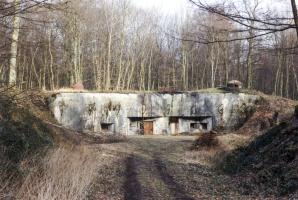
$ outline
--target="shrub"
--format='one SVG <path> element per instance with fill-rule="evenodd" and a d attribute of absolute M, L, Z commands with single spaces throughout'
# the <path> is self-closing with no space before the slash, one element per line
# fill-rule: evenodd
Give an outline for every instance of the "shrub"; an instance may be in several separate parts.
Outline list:
<path fill-rule="evenodd" d="M 219 141 L 214 133 L 210 132 L 202 135 L 197 139 L 195 141 L 192 147 L 192 151 L 193 150 L 208 149 L 218 147 L 220 146 L 220 142 Z"/>

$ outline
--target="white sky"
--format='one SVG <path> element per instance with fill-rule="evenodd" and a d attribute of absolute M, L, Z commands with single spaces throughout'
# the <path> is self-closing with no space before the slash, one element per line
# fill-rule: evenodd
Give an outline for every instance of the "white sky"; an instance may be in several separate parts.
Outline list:
<path fill-rule="evenodd" d="M 133 3 L 138 7 L 140 7 L 146 9 L 155 9 L 160 12 L 166 15 L 175 15 L 173 14 L 181 15 L 185 14 L 186 8 L 190 6 L 190 3 L 186 0 L 132 0 Z M 280 11 L 286 9 L 281 5 L 286 5 L 290 4 L 290 0 L 263 0 L 264 6 L 269 8 L 274 9 L 274 8 Z M 218 0 L 203 0 L 203 2 L 215 2 Z"/>
<path fill-rule="evenodd" d="M 156 9 L 160 12 L 167 15 L 178 14 L 183 13 L 188 4 L 187 2 L 189 1 L 185 0 L 132 0 L 133 3 L 138 7 L 140 7 L 146 9 Z"/>

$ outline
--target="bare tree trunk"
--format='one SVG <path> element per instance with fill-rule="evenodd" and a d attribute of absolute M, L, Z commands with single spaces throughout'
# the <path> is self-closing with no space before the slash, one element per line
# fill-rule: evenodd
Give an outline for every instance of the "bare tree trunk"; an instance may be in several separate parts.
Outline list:
<path fill-rule="evenodd" d="M 127 83 L 127 90 L 130 90 L 131 83 L 133 76 L 135 68 L 136 63 L 135 62 L 134 57 L 133 59 L 134 55 L 132 55 L 131 62 L 131 73 L 130 71 L 129 77 Z"/>
<path fill-rule="evenodd" d="M 120 54 L 119 63 L 118 76 L 116 88 L 116 90 L 119 90 L 120 89 L 120 85 L 122 78 L 123 72 L 122 67 L 123 69 L 123 54 L 124 44 L 125 46 L 124 41 L 124 35 L 122 32 L 121 37 L 121 43 Z"/>
<path fill-rule="evenodd" d="M 276 74 L 275 82 L 274 93 L 276 95 L 278 95 L 278 87 L 280 75 L 281 68 L 282 62 L 281 64 L 282 57 L 280 52 L 278 52 L 278 57 L 277 55 L 278 62 L 278 66 Z"/>
<path fill-rule="evenodd" d="M 39 75 L 38 75 L 35 63 L 35 59 L 37 52 L 39 48 L 37 47 L 33 53 L 33 49 L 31 49 L 31 57 L 32 55 L 31 62 L 31 70 L 32 68 L 35 75 L 35 77 L 38 83 L 38 88 L 41 89 L 42 87 L 41 82 L 39 78 Z M 32 88 L 32 85 L 31 86 Z"/>
<path fill-rule="evenodd" d="M 291 0 L 292 10 L 295 23 L 297 36 L 297 42 L 298 40 L 298 15 L 297 6 L 295 0 Z"/>
<path fill-rule="evenodd" d="M 287 56 L 285 59 L 286 61 L 285 65 L 286 63 L 286 86 L 285 84 L 286 88 L 286 97 L 289 98 L 289 86 L 290 88 L 289 79 L 289 75 L 290 77 L 289 72 L 289 64 Z"/>
<path fill-rule="evenodd" d="M 152 66 L 152 49 L 150 49 L 150 55 L 148 69 L 148 75 L 147 88 L 150 92 L 151 88 L 151 84 L 152 80 L 151 82 L 152 76 L 152 68 L 151 70 Z"/>
<path fill-rule="evenodd" d="M 226 86 L 229 80 L 229 51 L 228 44 L 224 44 L 225 48 L 224 49 L 224 67 L 225 81 L 224 83 Z"/>
<path fill-rule="evenodd" d="M 111 53 L 112 37 L 112 30 L 110 30 L 109 33 L 108 40 L 108 44 L 107 59 L 107 63 L 106 78 L 106 83 L 105 88 L 107 91 L 111 89 L 111 68 L 110 70 L 111 66 Z"/>
<path fill-rule="evenodd" d="M 9 70 L 8 83 L 11 85 L 15 85 L 16 83 L 16 75 L 17 61 L 18 43 L 20 27 L 20 17 L 18 13 L 20 10 L 20 0 L 14 0 L 13 4 L 14 4 L 16 14 L 14 15 L 13 22 L 13 30 L 11 36 L 11 44 L 10 57 Z"/>
<path fill-rule="evenodd" d="M 247 87 L 248 89 L 252 89 L 253 77 L 253 69 L 252 62 L 253 46 L 253 39 L 249 39 L 248 41 L 249 45 L 248 47 L 247 62 Z M 250 36 L 253 36 L 253 33 L 251 29 L 250 34 Z"/>
<path fill-rule="evenodd" d="M 50 57 L 50 62 L 49 66 L 50 74 L 50 89 L 53 90 L 55 86 L 54 85 L 54 79 L 53 64 L 53 58 L 51 42 L 52 32 L 51 30 L 48 37 L 48 49 Z"/>
<path fill-rule="evenodd" d="M 43 53 L 45 54 L 44 56 L 44 60 L 42 74 L 41 79 L 42 77 L 42 89 L 45 90 L 46 88 L 46 74 L 48 62 L 48 59 L 47 52 Z"/>

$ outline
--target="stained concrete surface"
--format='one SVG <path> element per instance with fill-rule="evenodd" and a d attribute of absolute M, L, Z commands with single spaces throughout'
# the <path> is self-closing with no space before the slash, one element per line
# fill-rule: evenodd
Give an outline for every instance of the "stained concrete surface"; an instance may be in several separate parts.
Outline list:
<path fill-rule="evenodd" d="M 227 93 L 210 93 L 187 92 L 183 93 L 171 94 L 149 93 L 144 94 L 136 93 L 131 93 L 127 94 L 119 93 L 60 93 L 53 96 L 50 107 L 57 121 L 65 127 L 80 131 L 84 131 L 99 132 L 105 130 L 126 135 L 134 135 L 138 134 L 144 120 L 152 120 L 153 124 L 153 134 L 162 134 L 189 133 L 199 131 L 209 131 L 212 129 L 220 127 L 226 129 L 232 129 L 238 126 L 247 118 L 259 97 L 254 95 Z M 171 120 L 178 117 L 177 127 L 176 131 L 171 128 Z"/>

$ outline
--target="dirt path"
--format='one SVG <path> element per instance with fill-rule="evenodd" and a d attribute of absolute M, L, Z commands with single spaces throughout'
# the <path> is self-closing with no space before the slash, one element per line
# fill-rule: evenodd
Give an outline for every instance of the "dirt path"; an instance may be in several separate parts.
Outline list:
<path fill-rule="evenodd" d="M 188 194 L 183 186 L 175 180 L 173 173 L 168 169 L 169 159 L 172 156 L 180 149 L 187 146 L 186 143 L 190 143 L 192 138 L 187 138 L 187 141 L 182 141 L 176 138 L 145 138 L 131 138 L 130 142 L 134 147 L 135 151 L 131 157 L 129 157 L 127 165 L 127 172 L 126 182 L 131 184 L 125 185 L 125 200 L 140 199 L 183 199 L 188 200 L 195 199 L 188 195 Z"/>
<path fill-rule="evenodd" d="M 119 199 L 130 200 L 175 199 L 179 200 L 208 199 L 258 199 L 255 197 L 249 196 L 245 196 L 245 191 L 242 190 L 231 177 L 220 174 L 205 166 L 198 163 L 189 162 L 185 156 L 194 138 L 190 137 L 131 137 L 127 143 L 106 145 L 102 149 L 105 155 L 110 158 L 110 162 L 99 170 L 98 176 L 89 199 Z"/>

